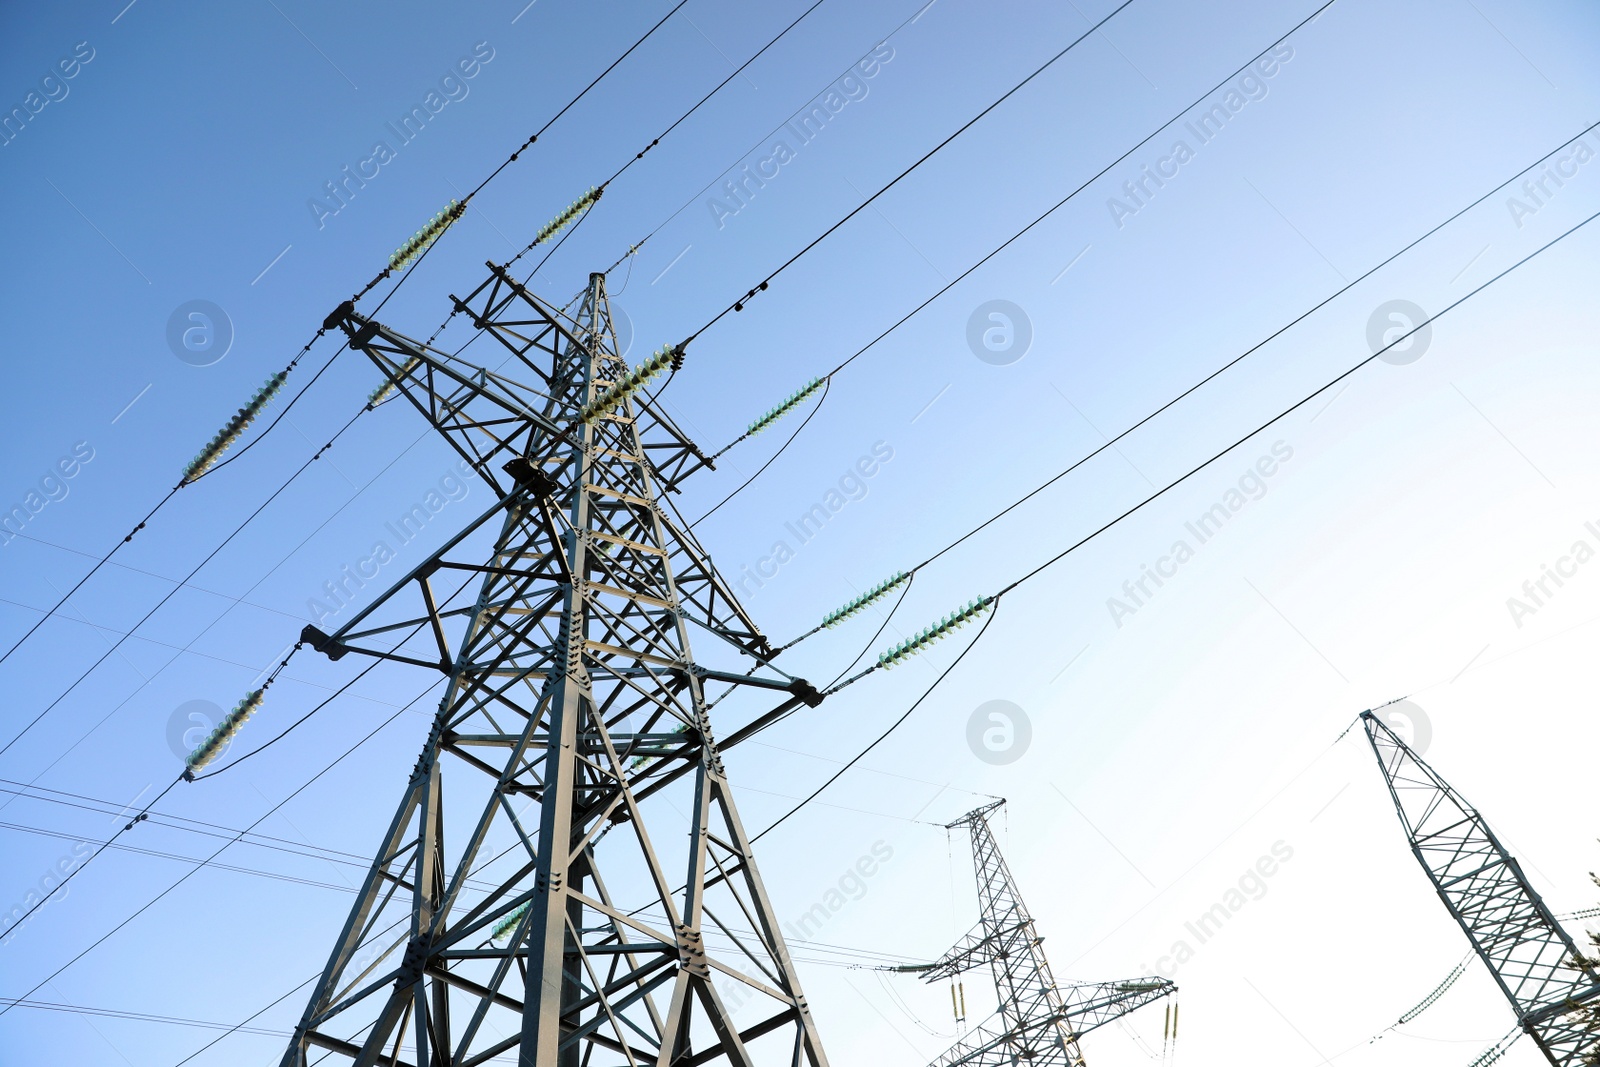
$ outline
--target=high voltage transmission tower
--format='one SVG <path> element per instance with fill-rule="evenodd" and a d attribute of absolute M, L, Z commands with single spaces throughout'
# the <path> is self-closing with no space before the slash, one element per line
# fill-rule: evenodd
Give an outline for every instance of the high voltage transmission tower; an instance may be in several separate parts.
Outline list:
<path fill-rule="evenodd" d="M 498 370 L 462 362 L 342 306 L 329 318 L 498 494 L 498 502 L 334 634 L 307 628 L 305 640 L 334 659 L 358 653 L 443 673 L 447 684 L 425 746 L 281 1063 L 304 1067 L 319 1048 L 358 1064 L 475 1065 L 515 1052 L 524 1067 L 600 1067 L 607 1064 L 827 1064 L 826 1058 L 735 804 L 719 752 L 796 708 L 822 699 L 811 685 L 776 671 L 714 669 L 691 653 L 690 626 L 707 645 L 763 663 L 774 653 L 690 531 L 661 500 L 708 460 L 641 389 L 683 354 L 666 348 L 633 370 L 617 354 L 603 275 L 593 273 L 578 312 L 569 319 L 491 263 L 492 276 L 458 307 L 505 360 Z M 782 702 L 718 744 L 707 715 L 708 692 L 738 686 L 776 691 Z M 737 1021 L 712 980 L 745 985 Z M 435 586 L 476 583 L 476 594 L 456 608 Z"/>
<path fill-rule="evenodd" d="M 1571 936 L 1563 929 L 1481 815 L 1370 710 L 1360 715 L 1413 851 L 1442 900 L 1510 1002 L 1521 1030 L 1533 1039 L 1550 1063 L 1561 1067 L 1592 1062 L 1600 1044 L 1583 1008 L 1600 998 L 1600 975 L 1580 954 Z"/>
<path fill-rule="evenodd" d="M 1006 802 L 998 800 L 969 812 L 945 828 L 967 827 L 971 833 L 981 918 L 975 929 L 932 964 L 894 969 L 920 972 L 927 983 L 940 981 L 987 964 L 994 978 L 999 1003 L 997 1027 L 979 1027 L 933 1062 L 929 1067 L 1010 1067 L 1023 1062 L 1040 1067 L 1074 1067 L 1085 1062 L 1077 1042 L 1084 1034 L 1177 990 L 1170 980 L 1154 977 L 1121 982 L 1056 984 L 1042 949 L 1042 942 L 988 823 L 988 815 Z"/>

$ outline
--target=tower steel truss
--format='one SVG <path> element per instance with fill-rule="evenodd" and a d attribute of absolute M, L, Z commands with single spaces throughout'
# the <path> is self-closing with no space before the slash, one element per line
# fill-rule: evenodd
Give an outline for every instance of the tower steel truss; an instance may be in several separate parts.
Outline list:
<path fill-rule="evenodd" d="M 976 929 L 923 971 L 924 982 L 936 982 L 987 964 L 992 971 L 999 1002 L 998 1023 L 977 1028 L 932 1063 L 931 1067 L 1013 1067 L 1020 1064 L 1073 1067 L 1085 1061 L 1077 1043 L 1084 1034 L 1177 990 L 1173 982 L 1156 976 L 1118 982 L 1056 984 L 1033 920 L 1022 899 L 988 823 L 988 815 L 1006 802 L 999 800 L 971 811 L 945 828 L 967 827 L 971 834 L 981 917 Z"/>
<path fill-rule="evenodd" d="M 1550 1062 L 1561 1067 L 1583 1063 L 1597 1049 L 1597 1038 L 1577 1009 L 1600 996 L 1600 975 L 1581 960 L 1573 938 L 1563 929 L 1481 815 L 1370 710 L 1360 716 L 1414 855 L 1511 1005 L 1522 1030 L 1531 1037 Z"/>
<path fill-rule="evenodd" d="M 343 305 L 329 318 L 495 491 L 496 503 L 332 635 L 308 627 L 304 638 L 330 657 L 376 657 L 443 674 L 444 695 L 398 806 L 281 1062 L 302 1067 L 326 1054 L 356 1064 L 472 1065 L 514 1059 L 525 1067 L 782 1063 L 825 1067 L 826 1058 L 739 816 L 720 752 L 780 716 L 821 699 L 814 688 L 765 664 L 772 650 L 664 495 L 709 461 L 638 384 L 616 349 L 603 275 L 593 274 L 577 314 L 567 318 L 491 263 L 491 277 L 458 307 L 481 332 L 479 352 L 498 345 L 496 369 L 445 355 Z M 709 700 L 735 686 L 771 690 L 780 701 L 718 745 L 707 712 Z M 711 667 L 691 653 L 690 630 L 725 660 L 755 659 L 751 671 Z M 455 603 L 451 588 L 474 592 Z"/>

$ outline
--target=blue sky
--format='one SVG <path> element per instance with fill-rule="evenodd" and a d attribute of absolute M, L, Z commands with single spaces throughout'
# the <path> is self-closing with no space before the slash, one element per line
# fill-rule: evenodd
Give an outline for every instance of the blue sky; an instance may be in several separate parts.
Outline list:
<path fill-rule="evenodd" d="M 1158 968 L 1186 928 L 1281 841 L 1293 854 L 1220 935 L 1178 967 L 1186 1063 L 1465 1064 L 1512 1025 L 1504 1002 L 1479 970 L 1411 1028 L 1365 1044 L 1444 976 L 1467 948 L 1413 864 L 1359 733 L 1332 743 L 1359 710 L 1406 695 L 1425 716 L 1429 759 L 1492 818 L 1558 912 L 1592 906 L 1595 827 L 1585 812 L 1600 568 L 1581 566 L 1528 614 L 1509 604 L 1600 524 L 1594 449 L 1596 236 L 1588 227 L 1438 320 L 1414 362 L 1372 364 L 1006 597 L 982 641 L 912 719 L 828 793 L 764 842 L 763 869 L 781 915 L 800 915 L 880 840 L 894 855 L 816 940 L 932 959 L 975 919 L 966 842 L 935 829 L 995 793 L 1011 798 L 1001 835 L 1060 978 L 1116 978 Z M 7 647 L 159 500 L 202 444 L 415 229 L 486 175 L 671 6 L 573 3 L 96 3 L 0 13 L 4 108 L 52 96 L 0 149 L 12 266 L 1 300 L 13 374 L 0 439 L 0 506 L 46 501 L 0 552 L 0 636 Z M 1228 95 L 1220 89 L 838 375 L 820 412 L 770 469 L 698 530 L 724 572 L 742 574 L 876 447 L 880 461 L 859 492 L 745 601 L 768 634 L 785 640 L 868 586 L 928 555 L 1600 119 L 1596 11 L 1579 3 L 1336 1 L 1238 92 L 1225 126 L 1203 139 L 1185 126 Z M 647 234 L 655 235 L 610 283 L 634 330 L 633 361 L 690 333 L 1115 6 L 829 1 L 623 176 L 533 281 L 563 301 Z M 1138 1 L 695 341 L 666 398 L 690 434 L 710 448 L 841 360 L 1314 12 L 1316 3 Z M 449 501 L 403 558 L 418 559 L 490 502 L 411 413 L 395 405 L 366 416 L 0 760 L 0 778 L 127 804 L 161 789 L 181 767 L 169 737 L 193 700 L 229 708 L 308 622 L 308 602 L 430 489 Z M 1566 177 L 1496 195 L 919 576 L 881 644 L 1013 580 L 1365 356 L 1399 300 L 1434 314 L 1600 208 L 1600 161 L 1555 161 Z M 304 880 L 205 869 L 36 994 L 38 1000 L 233 1024 L 320 967 L 356 869 L 241 844 L 218 861 Z M 614 171 L 803 9 L 693 0 L 486 189 L 381 315 L 418 336 L 564 206 Z M 361 407 L 376 373 L 346 352 L 257 449 L 175 499 L 3 667 L 9 737 L 100 656 Z M 963 646 L 970 628 L 904 668 L 876 675 L 729 757 L 746 823 L 764 827 L 902 713 Z M 166 887 L 218 841 L 150 823 L 124 840 L 163 856 L 109 851 L 0 947 L 0 993 L 16 997 Z M 243 828 L 417 694 L 425 678 L 379 670 L 258 761 L 170 794 L 158 811 Z M 944 992 L 847 968 L 820 949 L 802 975 L 834 1062 L 926 1062 L 952 1037 Z M 406 712 L 260 827 L 278 839 L 369 855 L 428 726 Z M 0 1045 L 20 1062 L 174 1064 L 212 1036 L 190 1027 L 17 1008 L 0 1017 Z M 22 900 L 74 846 L 113 827 L 102 813 L 19 798 L 0 814 L 1 904 Z M 721 186 L 772 155 L 773 130 L 876 48 L 877 61 L 826 127 L 739 204 Z M 247 751 L 349 679 L 351 667 L 299 656 L 239 741 Z M 757 470 L 799 422 L 793 415 L 687 486 L 681 506 L 698 515 Z M 1029 750 L 994 766 L 968 748 L 968 719 L 988 700 L 1012 701 L 1032 722 Z M 973 313 L 995 299 L 1022 309 L 1032 341 L 1014 362 L 981 360 L 967 341 Z M 178 358 L 168 322 L 192 300 L 222 308 L 234 336 L 224 356 Z M 790 669 L 822 680 L 842 670 L 882 620 L 870 615 L 797 648 Z M 1088 1039 L 1096 1064 L 1141 1064 L 1160 1023 L 1147 1013 Z M 241 1033 L 194 1062 L 273 1062 L 281 1038 Z M 382 141 L 393 154 L 331 214 L 326 189 Z M 1247 499 L 1203 545 L 1186 526 L 1235 490 Z M 443 104 L 406 144 L 389 128 L 433 91 Z M 1160 564 L 1173 574 L 1134 604 L 1123 588 Z M 290 382 L 300 386 L 335 348 L 324 340 Z M 298 994 L 255 1025 L 292 1026 Z M 1505 1063 L 1540 1062 L 1524 1044 Z"/>

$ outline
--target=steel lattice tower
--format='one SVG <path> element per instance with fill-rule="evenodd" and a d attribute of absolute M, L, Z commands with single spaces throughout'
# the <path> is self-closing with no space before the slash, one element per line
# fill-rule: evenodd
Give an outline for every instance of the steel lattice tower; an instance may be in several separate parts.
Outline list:
<path fill-rule="evenodd" d="M 663 495 L 709 461 L 639 387 L 642 376 L 617 356 L 603 274 L 593 274 L 577 315 L 568 319 L 491 263 L 492 276 L 458 307 L 481 332 L 479 352 L 498 344 L 498 369 L 465 363 L 341 307 L 329 318 L 497 493 L 496 503 L 333 635 L 308 627 L 304 638 L 330 657 L 373 656 L 444 674 L 446 691 L 392 821 L 281 1063 L 304 1067 L 319 1049 L 356 1064 L 471 1065 L 516 1057 L 524 1067 L 781 1063 L 825 1067 L 826 1059 L 736 809 L 719 752 L 799 706 L 821 701 L 813 687 L 773 670 L 713 670 L 691 655 L 690 624 L 707 645 L 763 663 L 773 652 Z M 707 687 L 780 690 L 781 703 L 717 744 L 707 714 Z M 659 369 L 682 354 L 667 350 L 645 366 Z M 451 607 L 455 586 L 477 593 Z M 718 988 L 741 990 L 732 1009 Z"/>
<path fill-rule="evenodd" d="M 1600 997 L 1600 977 L 1588 965 L 1576 966 L 1580 952 L 1479 813 L 1369 710 L 1360 715 L 1414 853 L 1443 901 L 1513 1007 L 1518 1023 L 1553 1064 L 1563 1067 L 1584 1062 L 1584 1053 L 1596 1051 L 1596 1038 L 1575 1009 Z"/>
<path fill-rule="evenodd" d="M 933 1062 L 932 1067 L 1011 1067 L 1023 1063 L 1045 1067 L 1074 1067 L 1085 1062 L 1077 1042 L 1085 1033 L 1176 991 L 1173 982 L 1157 977 L 1106 983 L 1075 983 L 1058 988 L 1042 948 L 1042 941 L 989 826 L 987 816 L 1006 802 L 1001 799 L 966 814 L 945 828 L 966 826 L 971 833 L 980 907 L 980 921 L 975 930 L 924 971 L 924 981 L 931 983 L 988 964 L 993 974 L 999 1001 L 1000 1026 L 990 1029 L 980 1027 Z"/>

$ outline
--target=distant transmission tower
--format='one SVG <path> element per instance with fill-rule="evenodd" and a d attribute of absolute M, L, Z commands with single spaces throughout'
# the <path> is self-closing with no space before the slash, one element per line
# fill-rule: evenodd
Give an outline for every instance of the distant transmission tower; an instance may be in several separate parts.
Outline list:
<path fill-rule="evenodd" d="M 285 1067 L 303 1067 L 328 1055 L 357 1064 L 474 1065 L 516 1056 L 523 1067 L 782 1063 L 823 1067 L 827 1061 L 732 797 L 719 752 L 819 695 L 809 684 L 773 671 L 715 670 L 690 654 L 690 626 L 710 645 L 764 661 L 772 651 L 692 534 L 661 501 L 685 476 L 710 462 L 643 391 L 644 382 L 682 357 L 668 348 L 633 370 L 617 355 L 603 275 L 594 273 L 576 316 L 568 318 L 491 264 L 492 276 L 458 307 L 480 330 L 477 366 L 428 347 L 342 306 L 329 319 L 386 377 L 373 402 L 397 390 L 496 491 L 498 502 L 333 635 L 308 627 L 303 638 L 333 659 L 357 653 L 442 673 L 447 685 L 424 748 L 282 1060 Z M 717 744 L 707 714 L 707 687 L 779 690 L 779 705 Z M 746 986 L 737 1022 L 718 989 Z M 476 594 L 451 607 L 451 590 L 475 586 Z"/>
<path fill-rule="evenodd" d="M 1600 1049 L 1579 1008 L 1600 996 L 1600 975 L 1582 960 L 1574 941 L 1560 925 L 1481 816 L 1370 710 L 1360 715 L 1414 853 L 1441 898 L 1513 1007 L 1519 1025 L 1556 1067 L 1580 1064 Z"/>
<path fill-rule="evenodd" d="M 987 816 L 1006 802 L 1000 799 L 966 814 L 945 828 L 968 827 L 972 838 L 981 918 L 975 930 L 931 965 L 896 968 L 921 972 L 925 982 L 933 983 L 987 964 L 992 971 L 999 1001 L 998 1023 L 977 1028 L 932 1063 L 931 1067 L 1015 1067 L 1021 1063 L 1038 1067 L 1074 1067 L 1085 1062 L 1077 1042 L 1086 1033 L 1176 991 L 1175 983 L 1159 977 L 1104 983 L 1074 983 L 1058 988 L 1043 952 L 1040 938 L 990 829 Z"/>

